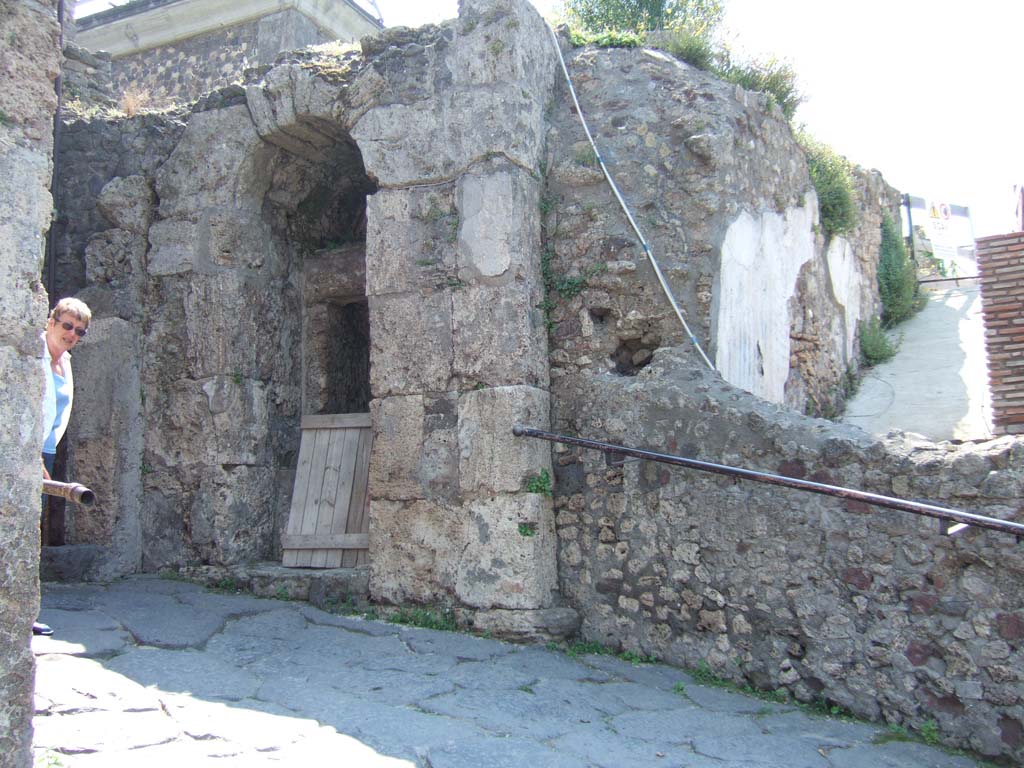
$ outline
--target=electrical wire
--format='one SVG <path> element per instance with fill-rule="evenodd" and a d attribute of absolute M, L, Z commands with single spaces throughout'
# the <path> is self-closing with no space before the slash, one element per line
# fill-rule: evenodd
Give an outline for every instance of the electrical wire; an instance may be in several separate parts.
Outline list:
<path fill-rule="evenodd" d="M 664 276 L 648 244 L 620 193 L 591 134 L 580 105 L 554 29 L 547 24 L 571 96 L 584 131 L 608 183 L 638 238 L 650 263 L 654 270 L 662 289 L 690 340 L 704 361 L 711 370 L 716 370 L 688 325 Z"/>

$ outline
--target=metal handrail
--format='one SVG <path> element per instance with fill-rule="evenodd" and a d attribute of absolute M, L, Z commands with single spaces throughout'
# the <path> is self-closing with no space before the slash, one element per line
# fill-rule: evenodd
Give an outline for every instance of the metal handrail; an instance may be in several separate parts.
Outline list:
<path fill-rule="evenodd" d="M 984 516 L 963 511 L 836 486 L 666 454 L 549 432 L 515 424 L 512 430 L 514 435 L 536 438 L 561 443 L 663 463 L 826 495 L 859 501 L 877 506 L 900 510 L 956 523 L 947 530 L 947 534 L 955 533 L 966 526 L 985 528 L 1017 536 L 1024 536 L 1024 524 Z"/>

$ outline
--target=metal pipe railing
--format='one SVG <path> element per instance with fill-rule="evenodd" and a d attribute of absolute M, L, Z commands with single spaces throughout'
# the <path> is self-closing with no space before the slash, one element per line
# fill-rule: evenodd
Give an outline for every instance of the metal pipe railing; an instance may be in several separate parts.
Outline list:
<path fill-rule="evenodd" d="M 954 533 L 964 526 L 981 527 L 1017 536 L 1024 536 L 1024 524 L 984 516 L 958 510 L 820 483 L 650 451 L 548 432 L 515 424 L 512 431 L 514 435 L 541 439 L 612 453 L 770 484 L 851 500 L 927 516 L 956 523 L 946 533 Z"/>

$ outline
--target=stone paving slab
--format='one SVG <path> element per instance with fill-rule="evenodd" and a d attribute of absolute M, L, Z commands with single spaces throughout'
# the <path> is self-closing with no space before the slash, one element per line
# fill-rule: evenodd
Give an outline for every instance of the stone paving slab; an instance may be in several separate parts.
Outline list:
<path fill-rule="evenodd" d="M 797 708 L 701 685 L 680 670 L 662 664 L 636 665 L 612 656 L 590 655 L 577 658 L 539 646 L 518 646 L 489 639 L 332 615 L 301 603 L 209 592 L 193 585 L 151 577 L 134 577 L 106 585 L 44 585 L 41 619 L 54 626 L 55 636 L 32 638 L 37 660 L 35 747 L 41 766 L 56 757 L 65 768 L 324 766 L 403 768 L 626 768 L 967 768 L 976 762 L 919 743 L 881 742 L 885 727 L 812 716 Z"/>

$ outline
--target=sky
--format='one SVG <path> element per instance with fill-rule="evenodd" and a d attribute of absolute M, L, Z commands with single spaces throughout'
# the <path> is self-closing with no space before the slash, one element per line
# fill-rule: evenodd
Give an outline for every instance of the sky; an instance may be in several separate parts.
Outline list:
<path fill-rule="evenodd" d="M 1024 2 L 1017 0 L 867 0 L 840 3 L 823 0 L 724 0 L 727 12 L 721 37 L 740 56 L 781 59 L 793 65 L 804 100 L 793 121 L 855 164 L 878 170 L 888 183 L 902 192 L 935 201 L 970 207 L 974 237 L 1010 232 L 1014 221 L 1014 185 L 1024 185 L 1024 99 L 1020 95 L 1020 36 L 1024 30 Z M 457 0 L 374 0 L 387 26 L 417 26 L 457 16 Z M 124 0 L 79 0 L 77 15 L 96 12 Z M 551 19 L 561 11 L 562 0 L 531 0 L 542 14 Z M 359 0 L 364 7 L 372 7 L 371 0 Z"/>

